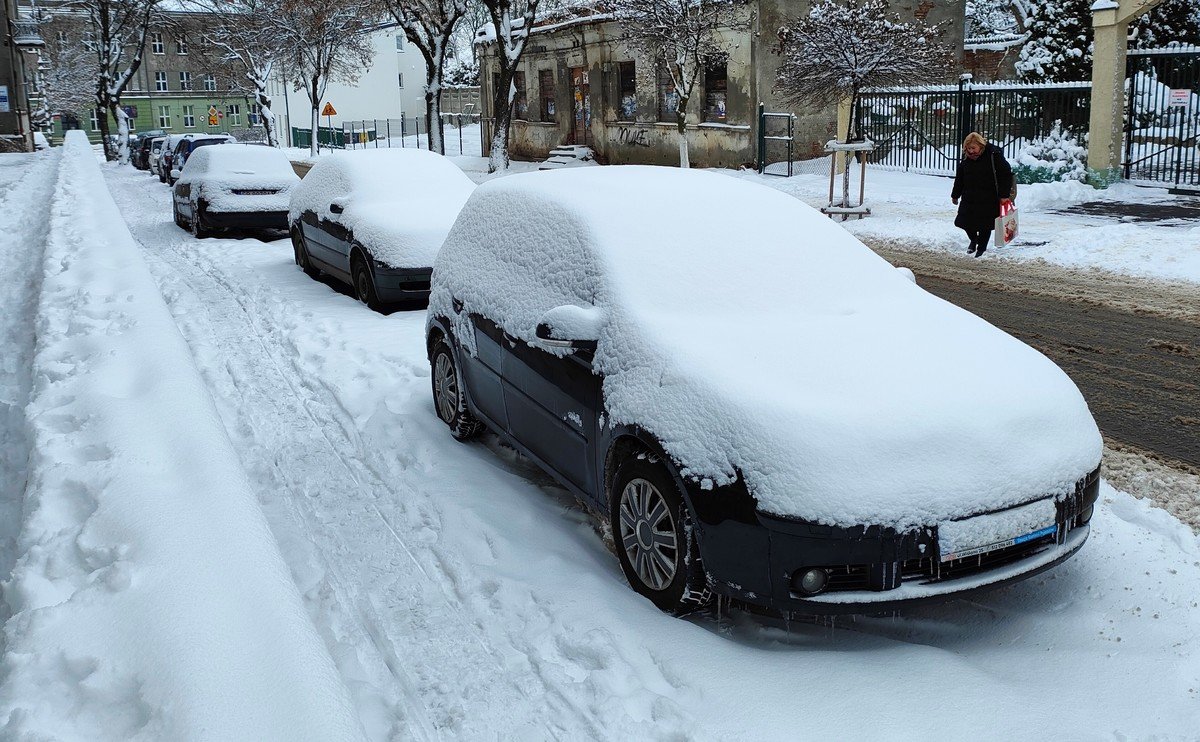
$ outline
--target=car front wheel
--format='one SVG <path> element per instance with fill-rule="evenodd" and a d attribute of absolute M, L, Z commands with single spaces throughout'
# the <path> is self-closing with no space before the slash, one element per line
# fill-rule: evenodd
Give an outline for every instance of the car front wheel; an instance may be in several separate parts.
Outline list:
<path fill-rule="evenodd" d="M 627 459 L 615 473 L 609 493 L 611 526 L 619 561 L 631 587 L 669 614 L 680 616 L 700 610 L 707 606 L 712 596 L 702 564 L 690 513 L 668 470 L 656 457 L 644 454 Z"/>
<path fill-rule="evenodd" d="M 445 340 L 439 340 L 435 345 L 431 359 L 433 401 L 438 417 L 447 424 L 454 438 L 463 441 L 477 436 L 483 431 L 483 425 L 472 415 L 467 406 L 465 395 L 457 369 L 453 352 Z"/>
<path fill-rule="evenodd" d="M 373 310 L 378 310 L 380 306 L 370 269 L 365 260 L 357 257 L 353 263 L 352 271 L 353 289 L 356 298 Z"/>

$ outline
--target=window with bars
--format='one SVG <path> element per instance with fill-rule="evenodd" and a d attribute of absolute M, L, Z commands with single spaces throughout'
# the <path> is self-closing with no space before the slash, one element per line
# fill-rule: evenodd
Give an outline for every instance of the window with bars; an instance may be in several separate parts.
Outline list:
<path fill-rule="evenodd" d="M 544 69 L 538 71 L 538 80 L 541 122 L 554 122 L 556 118 L 556 104 L 553 69 Z"/>
<path fill-rule="evenodd" d="M 665 64 L 659 66 L 657 74 L 657 82 L 659 109 L 658 114 L 658 121 L 676 121 L 676 110 L 680 97 L 676 89 L 670 73 Z"/>
<path fill-rule="evenodd" d="M 161 92 L 168 91 L 167 73 L 163 71 L 155 72 L 155 90 Z"/>
<path fill-rule="evenodd" d="M 527 119 L 528 111 L 527 93 L 526 89 L 524 72 L 515 72 L 513 81 L 516 92 L 514 100 L 514 118 L 523 120 Z"/>
<path fill-rule="evenodd" d="M 705 104 L 704 121 L 710 123 L 727 123 L 727 65 L 725 60 L 712 64 L 705 69 L 704 80 Z"/>
<path fill-rule="evenodd" d="M 179 71 L 180 90 L 192 90 L 191 74 L 189 71 Z"/>
<path fill-rule="evenodd" d="M 163 38 L 163 34 L 160 32 L 153 32 L 151 35 L 151 43 L 152 53 L 158 55 L 165 54 L 165 44 Z"/>
<path fill-rule="evenodd" d="M 160 105 L 158 108 L 158 122 L 159 128 L 166 129 L 171 128 L 171 120 L 170 107 L 166 105 Z"/>
<path fill-rule="evenodd" d="M 204 91 L 217 91 L 217 84 L 215 75 L 211 74 L 205 74 L 203 81 Z"/>
<path fill-rule="evenodd" d="M 194 105 L 184 105 L 182 109 L 183 126 L 186 128 L 195 128 L 195 122 Z"/>
<path fill-rule="evenodd" d="M 617 111 L 619 121 L 635 121 L 637 116 L 636 69 L 634 61 L 619 62 L 618 69 L 618 104 Z"/>

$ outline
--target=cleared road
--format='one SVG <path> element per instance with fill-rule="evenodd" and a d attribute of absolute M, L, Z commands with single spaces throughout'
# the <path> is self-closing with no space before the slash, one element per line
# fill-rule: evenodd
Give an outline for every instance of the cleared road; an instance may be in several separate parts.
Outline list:
<path fill-rule="evenodd" d="M 873 245 L 877 252 L 894 263 L 912 268 L 923 288 L 974 313 L 1033 346 L 1055 361 L 1073 378 L 1085 396 L 1106 438 L 1111 442 L 1147 451 L 1183 468 L 1200 471 L 1200 291 L 1196 287 L 1148 282 L 1096 273 L 1069 273 L 1050 266 L 1023 264 L 986 258 L 982 261 L 926 252 L 911 252 Z"/>

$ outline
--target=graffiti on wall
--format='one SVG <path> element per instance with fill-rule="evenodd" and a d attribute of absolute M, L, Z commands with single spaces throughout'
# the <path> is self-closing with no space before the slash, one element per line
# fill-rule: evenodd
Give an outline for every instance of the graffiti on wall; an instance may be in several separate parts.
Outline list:
<path fill-rule="evenodd" d="M 617 143 L 622 145 L 646 147 L 651 147 L 650 132 L 646 129 L 623 126 L 618 128 L 617 137 Z"/>

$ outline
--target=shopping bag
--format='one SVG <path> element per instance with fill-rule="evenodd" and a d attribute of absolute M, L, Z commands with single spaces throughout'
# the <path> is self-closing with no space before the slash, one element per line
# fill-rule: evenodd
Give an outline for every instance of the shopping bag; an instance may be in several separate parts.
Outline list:
<path fill-rule="evenodd" d="M 1015 205 L 1007 199 L 1001 202 L 1001 215 L 995 220 L 994 241 L 995 247 L 1003 247 L 1012 243 L 1018 235 L 1018 214 Z"/>

